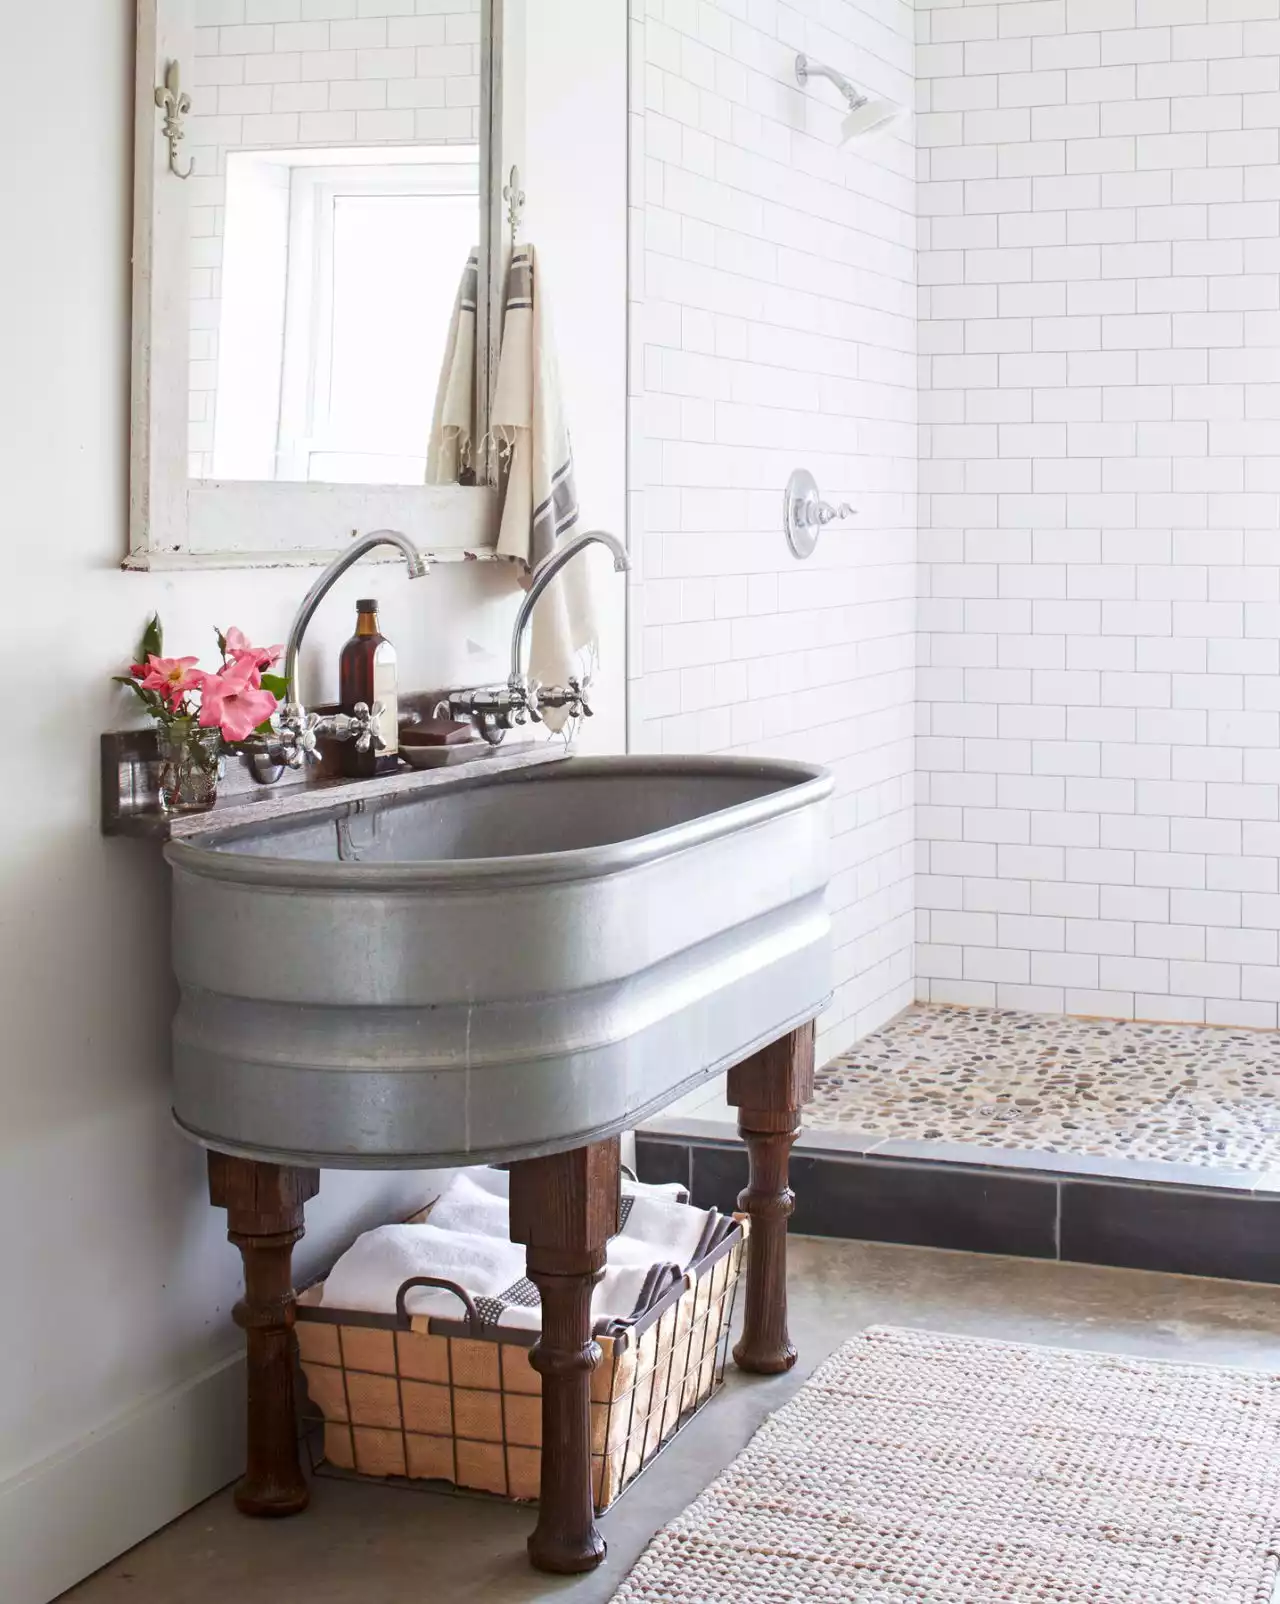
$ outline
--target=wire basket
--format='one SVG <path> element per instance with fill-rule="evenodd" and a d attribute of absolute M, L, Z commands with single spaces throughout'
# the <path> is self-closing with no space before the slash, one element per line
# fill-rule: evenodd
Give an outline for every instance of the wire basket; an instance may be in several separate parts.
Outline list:
<path fill-rule="evenodd" d="M 528 1360 L 538 1332 L 487 1325 L 463 1287 L 435 1277 L 414 1277 L 399 1289 L 395 1316 L 324 1308 L 322 1281 L 298 1294 L 296 1330 L 308 1401 L 302 1406 L 314 1469 L 369 1477 L 441 1482 L 518 1501 L 537 1500 L 541 1465 L 541 1379 Z M 723 1383 L 732 1313 L 749 1223 L 746 1218 L 713 1215 L 693 1262 L 682 1275 L 675 1265 L 655 1267 L 631 1316 L 599 1320 L 593 1332 L 602 1356 L 591 1378 L 591 1451 L 593 1496 L 597 1513 L 604 1512 Z M 459 1320 L 408 1315 L 405 1298 L 415 1286 L 436 1286 L 455 1293 L 465 1312 Z"/>

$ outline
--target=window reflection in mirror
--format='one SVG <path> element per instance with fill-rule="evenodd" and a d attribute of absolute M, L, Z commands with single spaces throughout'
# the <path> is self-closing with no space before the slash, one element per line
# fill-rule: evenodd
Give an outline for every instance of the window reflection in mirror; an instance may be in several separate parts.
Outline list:
<path fill-rule="evenodd" d="M 368 17 L 362 0 L 330 0 L 322 22 L 239 25 L 221 24 L 222 0 L 197 0 L 196 108 L 187 137 L 198 168 L 191 182 L 191 309 L 189 475 L 198 479 L 422 485 L 434 407 L 455 299 L 479 230 L 479 0 L 448 0 L 449 9 L 422 16 Z"/>
<path fill-rule="evenodd" d="M 478 152 L 463 146 L 455 151 L 426 149 L 242 152 L 229 154 L 211 451 L 193 454 L 192 477 L 404 484 L 422 484 L 435 397 L 460 272 L 476 239 Z"/>

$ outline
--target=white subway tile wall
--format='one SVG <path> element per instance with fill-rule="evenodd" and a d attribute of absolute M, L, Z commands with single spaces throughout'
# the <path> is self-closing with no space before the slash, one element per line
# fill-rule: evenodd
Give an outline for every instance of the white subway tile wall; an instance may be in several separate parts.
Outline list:
<path fill-rule="evenodd" d="M 196 0 L 192 108 L 179 159 L 197 164 L 189 184 L 191 293 L 189 450 L 193 477 L 211 474 L 227 153 L 240 149 L 478 142 L 480 0 Z"/>
<path fill-rule="evenodd" d="M 1266 1027 L 1277 1026 L 1280 809 L 1280 0 L 917 0 L 921 464 L 918 971 L 922 999 Z"/>
<path fill-rule="evenodd" d="M 728 752 L 819 760 L 835 770 L 833 911 L 838 990 L 824 1021 L 819 1050 L 833 1054 L 907 1004 L 913 991 L 913 740 L 917 433 L 915 183 L 910 128 L 840 150 L 841 99 L 828 83 L 795 84 L 795 54 L 804 50 L 908 105 L 913 91 L 913 8 L 895 0 L 632 0 L 632 518 L 636 549 L 631 642 L 631 740 L 634 750 Z M 780 525 L 784 483 L 796 466 L 809 466 L 828 499 L 855 502 L 857 523 L 829 528 L 809 562 L 791 558 Z"/>

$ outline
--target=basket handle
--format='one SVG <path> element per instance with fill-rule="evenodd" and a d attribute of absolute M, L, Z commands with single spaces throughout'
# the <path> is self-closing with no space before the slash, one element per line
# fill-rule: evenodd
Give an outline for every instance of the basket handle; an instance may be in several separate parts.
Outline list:
<path fill-rule="evenodd" d="M 411 1327 L 411 1319 L 406 1306 L 406 1295 L 410 1290 L 420 1287 L 430 1287 L 452 1292 L 465 1306 L 468 1327 L 472 1334 L 480 1327 L 481 1321 L 471 1295 L 459 1284 L 450 1280 L 426 1275 L 418 1275 L 406 1279 L 399 1288 L 396 1295 L 396 1317 L 403 1328 Z"/>

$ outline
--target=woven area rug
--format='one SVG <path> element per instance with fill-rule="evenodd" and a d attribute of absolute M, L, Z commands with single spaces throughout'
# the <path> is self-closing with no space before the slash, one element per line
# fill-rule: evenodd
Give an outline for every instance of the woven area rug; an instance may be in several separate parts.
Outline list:
<path fill-rule="evenodd" d="M 829 1357 L 793 1400 L 771 1417 L 725 1473 L 653 1540 L 615 1596 L 615 1604 L 985 1604 L 1271 1604 L 1280 1538 L 1280 1378 L 1241 1371 L 1107 1356 L 885 1328 L 867 1331 Z"/>

